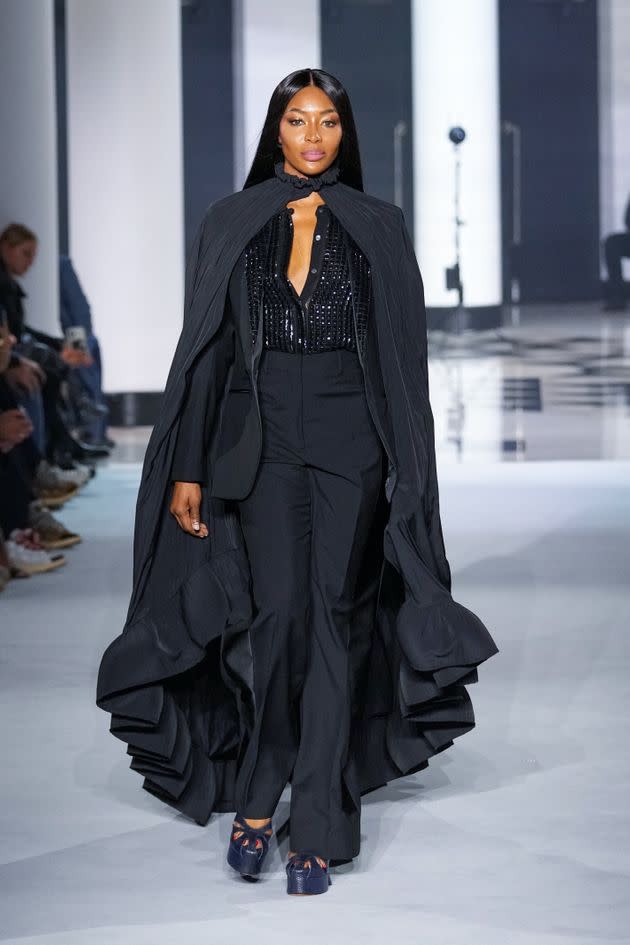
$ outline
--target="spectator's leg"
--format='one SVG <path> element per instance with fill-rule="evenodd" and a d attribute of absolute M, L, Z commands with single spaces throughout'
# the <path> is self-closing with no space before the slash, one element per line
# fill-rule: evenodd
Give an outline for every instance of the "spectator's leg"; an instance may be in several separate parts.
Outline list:
<path fill-rule="evenodd" d="M 46 431 L 44 410 L 41 389 L 32 393 L 26 392 L 20 392 L 16 395 L 16 399 L 19 404 L 28 414 L 33 426 L 32 438 L 39 452 L 43 455 L 46 448 Z"/>
<path fill-rule="evenodd" d="M 12 456 L 13 451 L 0 457 L 0 526 L 5 536 L 9 536 L 13 530 L 17 528 L 22 529 L 28 527 L 29 515 L 29 504 L 34 498 Z"/>
<path fill-rule="evenodd" d="M 615 233 L 608 236 L 604 242 L 604 256 L 608 276 L 607 293 L 607 299 L 611 306 L 622 308 L 625 302 L 622 268 L 622 259 L 630 256 L 630 233 Z"/>
<path fill-rule="evenodd" d="M 38 448 L 32 435 L 22 443 L 14 447 L 11 453 L 14 463 L 17 463 L 23 477 L 27 482 L 31 483 L 35 476 L 37 468 L 42 458 L 42 453 Z M 14 409 L 19 405 L 15 391 L 6 382 L 4 378 L 0 377 L 0 411 Z"/>
<path fill-rule="evenodd" d="M 4 543 L 4 536 L 0 528 L 0 591 L 4 589 L 10 578 L 11 572 L 11 567 Z M 3 486 L 2 474 L 0 472 L 0 490 L 2 490 Z"/>
<path fill-rule="evenodd" d="M 76 456 L 77 444 L 62 414 L 61 378 L 52 373 L 47 373 L 45 383 L 42 389 L 42 395 L 45 419 L 46 435 L 46 445 L 44 455 L 48 462 L 54 465 L 60 455 L 67 454 L 71 456 Z"/>
<path fill-rule="evenodd" d="M 103 408 L 107 406 L 102 390 L 102 373 L 100 347 L 97 338 L 91 333 L 88 337 L 89 351 L 93 359 L 93 364 L 89 367 L 78 368 L 77 373 L 91 400 L 97 405 Z M 90 442 L 102 443 L 106 436 L 107 430 L 108 413 L 104 414 L 81 428 L 81 437 Z"/>

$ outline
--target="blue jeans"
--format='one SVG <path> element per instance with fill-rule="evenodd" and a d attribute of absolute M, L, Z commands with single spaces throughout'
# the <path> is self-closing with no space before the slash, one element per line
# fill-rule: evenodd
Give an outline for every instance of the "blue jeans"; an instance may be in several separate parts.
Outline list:
<path fill-rule="evenodd" d="M 44 455 L 46 451 L 46 431 L 43 404 L 41 390 L 39 389 L 32 393 L 21 390 L 15 390 L 15 396 L 18 403 L 27 413 L 33 425 L 33 430 L 32 437 L 40 453 Z"/>
<path fill-rule="evenodd" d="M 91 332 L 88 336 L 88 348 L 94 363 L 88 367 L 80 367 L 76 369 L 76 373 L 85 389 L 93 402 L 99 405 L 106 406 L 106 404 L 101 385 L 102 375 L 100 348 L 97 339 Z M 106 435 L 108 415 L 103 415 L 82 428 L 81 434 L 90 438 L 93 442 L 101 442 Z"/>

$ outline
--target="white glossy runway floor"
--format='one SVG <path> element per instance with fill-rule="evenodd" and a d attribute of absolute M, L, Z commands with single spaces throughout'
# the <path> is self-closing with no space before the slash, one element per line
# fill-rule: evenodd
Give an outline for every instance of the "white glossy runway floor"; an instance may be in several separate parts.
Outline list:
<path fill-rule="evenodd" d="M 444 466 L 440 474 L 443 523 L 456 598 L 483 617 L 501 652 L 480 669 L 480 682 L 470 687 L 478 726 L 418 773 L 363 798 L 362 855 L 352 866 L 333 871 L 333 886 L 323 897 L 287 897 L 283 869 L 287 843 L 272 847 L 268 874 L 256 885 L 244 883 L 224 863 L 231 815 L 215 815 L 205 830 L 183 818 L 141 790 L 141 778 L 129 770 L 125 746 L 108 733 L 109 716 L 94 707 L 95 674 L 102 651 L 123 625 L 130 584 L 131 526 L 139 469 L 135 464 L 109 465 L 62 514 L 63 521 L 84 533 L 84 544 L 68 552 L 69 564 L 59 572 L 10 585 L 1 597 L 0 721 L 3 750 L 0 807 L 2 845 L 0 942 L 26 945 L 178 945 L 313 942 L 436 945 L 588 945 L 630 941 L 630 845 L 628 807 L 630 774 L 629 495 L 630 464 L 622 461 Z M 275 823 L 282 823 L 288 807 L 284 796 Z"/>

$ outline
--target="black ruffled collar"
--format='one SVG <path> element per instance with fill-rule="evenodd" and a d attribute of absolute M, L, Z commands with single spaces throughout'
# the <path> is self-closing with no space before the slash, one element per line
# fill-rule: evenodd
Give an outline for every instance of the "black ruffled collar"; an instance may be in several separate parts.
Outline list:
<path fill-rule="evenodd" d="M 274 163 L 274 170 L 276 177 L 285 182 L 290 183 L 296 188 L 307 188 L 317 192 L 324 185 L 331 185 L 337 182 L 339 175 L 339 167 L 336 160 L 319 175 L 310 175 L 307 177 L 301 177 L 284 171 L 284 160 Z"/>

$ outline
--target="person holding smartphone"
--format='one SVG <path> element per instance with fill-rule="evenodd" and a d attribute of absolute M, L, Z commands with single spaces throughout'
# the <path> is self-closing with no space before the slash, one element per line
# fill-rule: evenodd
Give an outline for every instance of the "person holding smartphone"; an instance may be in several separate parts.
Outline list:
<path fill-rule="evenodd" d="M 72 435 L 64 419 L 62 409 L 61 382 L 67 378 L 69 370 L 92 365 L 91 355 L 68 344 L 64 338 L 56 338 L 27 325 L 23 300 L 26 294 L 17 280 L 26 273 L 33 263 L 37 252 L 37 238 L 34 232 L 22 223 L 11 223 L 0 234 L 0 303 L 6 310 L 9 328 L 18 341 L 7 372 L 7 381 L 19 394 L 35 424 L 40 448 L 49 464 L 58 467 L 61 462 L 69 470 L 74 463 L 109 455 L 109 449 L 103 445 L 98 446 L 82 442 Z M 82 484 L 89 478 L 89 471 L 75 469 L 73 473 L 81 477 Z M 43 431 L 38 420 L 40 404 L 44 414 Z"/>

